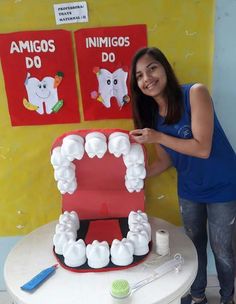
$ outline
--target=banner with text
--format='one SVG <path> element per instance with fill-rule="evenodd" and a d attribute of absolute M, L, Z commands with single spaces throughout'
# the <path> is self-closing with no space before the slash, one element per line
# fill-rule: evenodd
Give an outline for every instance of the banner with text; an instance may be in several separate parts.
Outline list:
<path fill-rule="evenodd" d="M 98 28 L 82 29 L 75 32 L 75 39 L 81 90 L 84 115 L 84 120 L 131 118 L 130 93 L 128 82 L 130 65 L 133 55 L 139 48 L 147 46 L 147 34 L 145 25 L 130 25 L 128 26 L 122 26 Z"/>
<path fill-rule="evenodd" d="M 12 126 L 31 125 L 74 123 L 80 121 L 78 101 L 73 54 L 71 32 L 63 30 L 33 31 L 4 34 L 0 34 L 0 52 L 2 68 L 5 81 L 5 85 Z"/>

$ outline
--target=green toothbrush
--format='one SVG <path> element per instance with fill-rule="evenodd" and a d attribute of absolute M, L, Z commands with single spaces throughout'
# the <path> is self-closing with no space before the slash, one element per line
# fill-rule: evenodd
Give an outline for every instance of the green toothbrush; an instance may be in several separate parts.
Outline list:
<path fill-rule="evenodd" d="M 111 296 L 117 299 L 123 299 L 129 297 L 132 293 L 136 291 L 142 287 L 150 283 L 156 279 L 164 275 L 169 272 L 174 270 L 177 272 L 180 270 L 184 262 L 183 257 L 179 254 L 175 254 L 174 258 L 171 260 L 166 262 L 162 265 L 158 267 L 154 270 L 154 274 L 147 278 L 134 284 L 135 285 L 131 286 L 130 285 L 128 281 L 124 279 L 114 280 L 112 283 L 111 290 Z"/>

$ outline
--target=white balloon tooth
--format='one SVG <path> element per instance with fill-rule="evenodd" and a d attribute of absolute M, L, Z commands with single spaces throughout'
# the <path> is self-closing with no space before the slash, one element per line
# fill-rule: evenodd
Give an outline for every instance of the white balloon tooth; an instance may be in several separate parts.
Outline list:
<path fill-rule="evenodd" d="M 61 154 L 65 156 L 68 160 L 73 161 L 74 159 L 78 159 L 78 160 L 82 159 L 82 158 L 84 154 L 84 140 L 81 136 L 75 135 L 69 135 L 65 137 L 64 137 L 61 148 Z"/>
<path fill-rule="evenodd" d="M 76 235 L 75 236 L 77 235 L 77 231 L 73 224 L 74 223 L 69 222 L 67 223 L 60 223 L 56 225 L 55 232 L 58 233 L 68 232 L 72 232 Z"/>
<path fill-rule="evenodd" d="M 64 181 L 68 181 L 68 182 L 72 181 L 75 177 L 75 167 L 73 163 L 72 163 L 67 167 L 60 167 L 56 169 L 55 169 L 54 173 L 54 177 L 56 181 L 60 180 Z"/>
<path fill-rule="evenodd" d="M 129 227 L 130 231 L 135 232 L 144 231 L 146 232 L 148 236 L 148 239 L 150 242 L 151 238 L 151 227 L 149 223 L 147 222 L 140 222 L 136 221 L 129 225 Z"/>
<path fill-rule="evenodd" d="M 132 165 L 128 167 L 127 166 L 126 174 L 128 178 L 139 178 L 144 179 L 146 176 L 146 170 L 144 166 L 142 165 Z"/>
<path fill-rule="evenodd" d="M 109 136 L 108 149 L 111 154 L 114 154 L 115 157 L 119 157 L 122 155 L 126 155 L 129 153 L 130 149 L 130 143 L 128 134 L 120 132 L 114 132 Z"/>
<path fill-rule="evenodd" d="M 67 266 L 72 267 L 78 267 L 82 265 L 86 262 L 86 246 L 83 240 L 81 239 L 77 240 L 79 241 L 69 240 L 63 247 L 63 251 L 64 261 Z"/>
<path fill-rule="evenodd" d="M 90 158 L 92 158 L 95 156 L 99 157 L 97 158 L 102 158 L 106 152 L 107 150 L 106 136 L 103 133 L 99 132 L 92 132 L 87 134 L 85 140 L 86 140 L 85 145 L 85 150 Z"/>
<path fill-rule="evenodd" d="M 131 179 L 126 176 L 125 181 L 125 185 L 128 191 L 131 192 L 135 192 L 133 191 L 140 192 L 144 185 L 144 183 L 143 179 L 137 178 L 133 178 Z"/>
<path fill-rule="evenodd" d="M 133 261 L 134 247 L 131 241 L 130 241 L 125 238 L 124 237 L 121 241 L 115 240 L 113 240 L 111 247 L 111 260 L 113 264 L 120 266 L 126 266 L 132 263 Z"/>
<path fill-rule="evenodd" d="M 58 180 L 57 186 L 59 190 L 62 194 L 64 194 L 68 192 L 70 194 L 74 193 L 74 191 L 75 191 L 77 187 L 77 183 L 75 179 L 71 180 L 73 181 L 68 181 Z"/>
<path fill-rule="evenodd" d="M 106 241 L 100 242 L 96 240 L 95 240 L 91 243 L 93 244 L 88 244 L 86 248 L 86 253 L 88 261 L 88 265 L 92 268 L 101 268 L 107 266 L 110 260 L 109 258 L 110 254 L 109 246 L 107 242 Z"/>
<path fill-rule="evenodd" d="M 149 252 L 149 248 L 148 243 L 149 245 L 149 239 L 148 235 L 146 231 L 142 230 L 143 231 L 132 232 L 134 231 L 129 231 L 127 235 L 127 239 L 131 241 L 133 243 L 134 247 L 134 255 L 136 255 L 138 256 L 147 254 Z"/>
<path fill-rule="evenodd" d="M 55 252 L 60 255 L 63 254 L 63 246 L 70 240 L 75 240 L 76 238 L 75 234 L 71 231 L 67 232 L 62 232 L 54 234 L 53 241 L 53 243 L 55 247 Z"/>
<path fill-rule="evenodd" d="M 68 166 L 70 165 L 70 161 L 63 155 L 62 155 L 61 151 L 61 147 L 57 147 L 53 149 L 51 157 L 51 163 L 54 167 L 58 168 L 56 167 Z"/>
<path fill-rule="evenodd" d="M 146 213 L 140 210 L 135 211 L 131 211 L 129 214 L 128 219 L 128 224 L 129 226 L 134 223 L 139 222 L 139 223 L 148 222 L 148 217 Z"/>
<path fill-rule="evenodd" d="M 62 224 L 66 225 L 70 224 L 74 229 L 75 231 L 79 229 L 80 227 L 80 223 L 79 218 L 76 212 L 74 211 L 70 211 L 72 212 L 65 211 L 64 213 L 60 215 L 59 219 L 59 223 Z"/>

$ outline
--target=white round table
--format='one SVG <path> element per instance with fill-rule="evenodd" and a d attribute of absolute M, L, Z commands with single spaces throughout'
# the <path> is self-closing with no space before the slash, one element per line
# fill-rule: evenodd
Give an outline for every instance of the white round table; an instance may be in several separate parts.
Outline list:
<path fill-rule="evenodd" d="M 135 304 L 180 304 L 180 299 L 189 289 L 196 275 L 197 269 L 197 254 L 194 246 L 189 238 L 177 227 L 165 221 L 155 218 L 149 218 L 152 229 L 152 236 L 153 244 L 152 251 L 144 262 L 136 266 L 123 270 L 102 272 L 77 273 L 66 270 L 60 266 L 53 275 L 36 290 L 32 293 L 28 293 L 20 289 L 21 286 L 42 270 L 57 263 L 52 251 L 52 241 L 57 221 L 45 225 L 35 230 L 23 238 L 10 252 L 6 260 L 4 267 L 4 276 L 7 289 L 15 304 L 88 304 L 92 303 L 111 304 L 117 303 L 124 304 L 130 303 Z M 118 279 L 126 279 L 131 284 L 139 281 L 153 274 L 153 270 L 172 258 L 175 253 L 180 253 L 184 260 L 184 264 L 180 272 L 171 272 L 159 278 L 135 292 L 132 296 L 125 300 L 114 300 L 111 296 L 109 291 L 113 280 Z M 155 233 L 157 229 L 165 229 L 169 231 L 170 249 L 170 256 L 160 257 L 155 252 Z"/>

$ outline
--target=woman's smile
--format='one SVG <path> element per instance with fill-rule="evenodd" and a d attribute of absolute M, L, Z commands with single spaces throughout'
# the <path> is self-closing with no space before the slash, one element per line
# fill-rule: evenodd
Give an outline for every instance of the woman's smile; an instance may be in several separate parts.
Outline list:
<path fill-rule="evenodd" d="M 158 80 L 154 81 L 152 81 L 146 85 L 146 89 L 150 90 L 154 88 L 155 88 L 155 87 L 158 82 Z"/>

